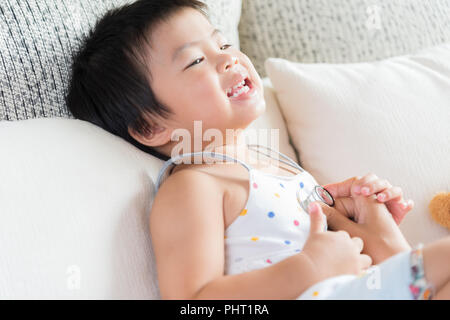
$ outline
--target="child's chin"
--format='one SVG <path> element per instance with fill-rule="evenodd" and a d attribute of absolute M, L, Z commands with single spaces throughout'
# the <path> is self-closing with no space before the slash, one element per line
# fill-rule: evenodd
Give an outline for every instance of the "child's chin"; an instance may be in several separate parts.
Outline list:
<path fill-rule="evenodd" d="M 266 102 L 264 98 L 262 98 L 256 105 L 256 109 L 259 113 L 258 117 L 259 116 L 265 113 L 266 109 Z"/>
<path fill-rule="evenodd" d="M 247 107 L 249 112 L 251 111 L 251 112 L 255 114 L 255 119 L 264 114 L 266 110 L 266 102 L 264 98 L 264 97 L 262 90 L 259 94 L 259 98 L 254 101 Z"/>
<path fill-rule="evenodd" d="M 262 99 L 262 101 L 246 107 L 246 111 L 244 112 L 240 112 L 239 117 L 241 123 L 243 122 L 245 123 L 241 126 L 247 127 L 251 125 L 251 124 L 265 113 L 266 105 L 264 99 Z"/>

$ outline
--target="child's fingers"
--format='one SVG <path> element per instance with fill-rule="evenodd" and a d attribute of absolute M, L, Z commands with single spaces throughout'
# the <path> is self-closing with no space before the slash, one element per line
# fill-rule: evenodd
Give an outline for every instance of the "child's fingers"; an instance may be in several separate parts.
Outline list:
<path fill-rule="evenodd" d="M 414 205 L 414 201 L 412 199 L 408 199 L 410 200 L 407 200 L 407 205 L 405 209 L 408 209 L 405 211 L 409 211 L 413 209 Z"/>
<path fill-rule="evenodd" d="M 403 192 L 401 188 L 397 186 L 393 186 L 395 187 L 391 187 L 377 194 L 377 200 L 381 202 L 385 202 L 393 200 L 404 200 L 402 199 L 403 195 Z"/>
<path fill-rule="evenodd" d="M 413 200 L 409 199 L 410 200 L 405 200 L 401 199 L 403 200 L 398 200 L 400 208 L 404 211 L 409 211 L 413 209 L 414 204 Z M 394 199 L 390 201 L 393 202 L 397 201 Z"/>
<path fill-rule="evenodd" d="M 386 206 L 397 224 L 400 224 L 408 212 L 410 212 L 414 206 L 414 202 L 412 200 L 404 201 L 391 200 L 391 201 L 385 203 Z M 406 207 L 403 206 L 403 203 L 405 203 Z"/>

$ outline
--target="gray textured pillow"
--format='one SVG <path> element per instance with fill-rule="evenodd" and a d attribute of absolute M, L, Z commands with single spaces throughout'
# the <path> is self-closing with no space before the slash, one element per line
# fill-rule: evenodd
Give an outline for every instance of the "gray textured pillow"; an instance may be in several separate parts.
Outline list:
<path fill-rule="evenodd" d="M 265 76 L 264 61 L 269 57 L 277 57 L 299 62 L 317 62 L 340 63 L 370 61 L 414 52 L 426 47 L 450 41 L 450 1 L 446 0 L 337 0 L 285 0 L 281 1 L 263 0 L 243 0 L 241 20 L 239 27 L 241 50 L 249 56 L 261 76 Z"/>
<path fill-rule="evenodd" d="M 0 0 L 0 120 L 19 120 L 31 118 L 50 117 L 60 117 L 73 118 L 66 107 L 64 99 L 69 78 L 72 53 L 79 47 L 80 40 L 94 25 L 97 19 L 109 9 L 123 4 L 133 2 L 133 0 L 18 0 Z M 241 9 L 241 0 L 204 0 L 210 8 L 209 13 L 212 23 L 221 29 L 231 42 L 239 47 L 239 40 L 237 30 Z"/>

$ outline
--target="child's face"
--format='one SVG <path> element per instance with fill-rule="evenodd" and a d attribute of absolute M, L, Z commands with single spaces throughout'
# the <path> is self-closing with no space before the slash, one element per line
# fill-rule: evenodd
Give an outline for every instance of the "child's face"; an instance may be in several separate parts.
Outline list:
<path fill-rule="evenodd" d="M 229 43 L 221 33 L 214 32 L 214 28 L 202 14 L 193 9 L 188 8 L 179 11 L 168 20 L 159 25 L 152 33 L 152 47 L 148 58 L 148 62 L 152 76 L 151 85 L 157 99 L 176 113 L 169 121 L 163 119 L 158 125 L 163 126 L 170 131 L 179 128 L 187 129 L 193 133 L 194 120 L 201 120 L 203 133 L 207 128 L 217 128 L 225 134 L 225 129 L 243 129 L 265 111 L 262 82 L 248 57 L 235 47 L 225 46 Z M 227 89 L 237 84 L 242 77 L 249 78 L 254 90 L 247 95 L 245 99 L 233 100 L 227 96 Z M 194 41 L 199 42 L 182 50 L 175 54 L 177 48 Z"/>

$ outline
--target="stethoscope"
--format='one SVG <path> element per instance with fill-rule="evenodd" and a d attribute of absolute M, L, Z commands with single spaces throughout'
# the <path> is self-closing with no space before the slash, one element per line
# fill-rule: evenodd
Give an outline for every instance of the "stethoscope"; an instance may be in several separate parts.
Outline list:
<path fill-rule="evenodd" d="M 296 194 L 297 200 L 304 211 L 308 214 L 308 207 L 311 202 L 319 201 L 331 207 L 333 207 L 335 203 L 334 199 L 330 192 L 320 185 L 315 185 L 309 193 L 300 186 L 297 190 Z M 278 160 L 289 165 L 293 166 L 298 169 L 302 172 L 306 172 L 304 169 L 281 152 L 277 151 L 277 153 L 287 160 L 279 159 Z M 273 151 L 272 149 L 268 147 L 263 145 L 253 144 L 248 144 L 247 147 L 262 147 L 268 150 Z M 264 153 L 259 150 L 257 151 L 264 154 L 269 157 L 271 157 L 270 154 Z"/>
<path fill-rule="evenodd" d="M 297 189 L 297 199 L 300 205 L 305 212 L 308 213 L 308 208 L 309 204 L 316 201 L 320 201 L 331 207 L 333 207 L 335 203 L 333 196 L 330 194 L 328 190 L 319 185 L 316 185 L 309 194 L 307 194 L 305 198 L 302 193 L 302 188 Z"/>
<path fill-rule="evenodd" d="M 326 189 L 319 185 L 315 185 L 309 193 L 301 186 L 297 189 L 296 196 L 299 203 L 302 209 L 307 213 L 309 204 L 316 201 L 319 201 L 331 207 L 333 207 L 335 203 L 333 196 Z M 204 152 L 197 152 L 195 153 L 183 154 L 175 159 L 171 159 L 165 162 L 160 172 L 157 180 L 156 191 L 164 178 L 163 174 L 166 172 L 166 169 L 180 158 L 184 156 L 191 155 L 200 155 Z M 299 169 L 302 172 L 306 172 L 303 168 L 296 163 L 287 156 L 282 153 L 278 151 L 276 152 L 288 161 L 277 159 L 277 160 Z M 266 146 L 257 144 L 247 144 L 248 148 L 255 147 L 262 147 L 274 152 L 274 150 Z M 222 157 L 231 161 L 235 161 L 234 159 L 222 154 L 216 154 Z M 257 152 L 260 152 L 268 157 L 273 158 L 270 154 L 265 153 L 258 149 Z M 241 162 L 241 163 L 249 169 L 247 165 Z M 214 152 L 211 152 L 211 154 L 215 154 Z"/>

